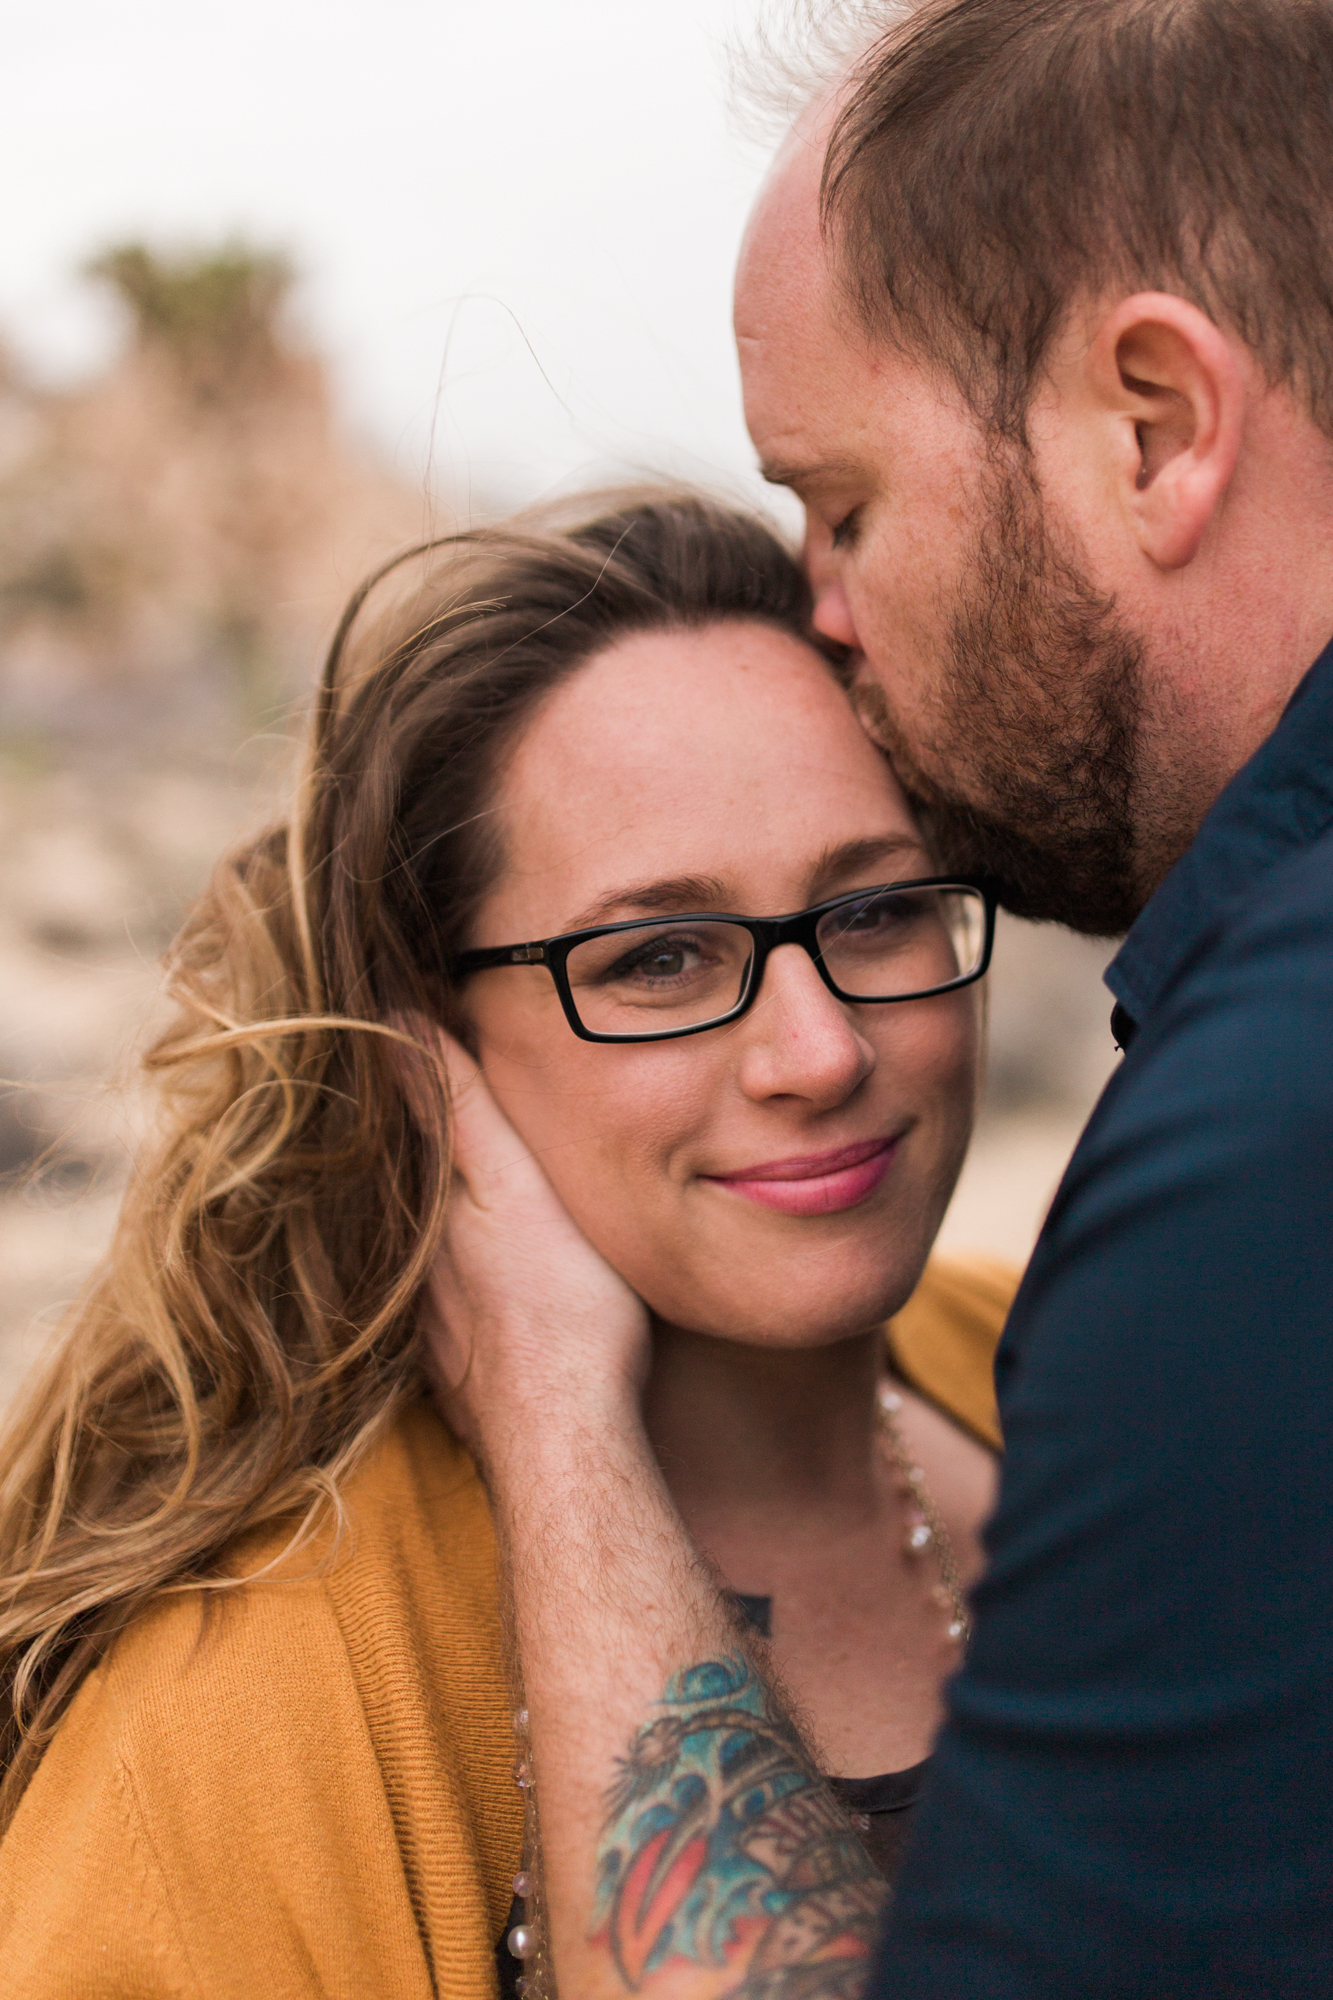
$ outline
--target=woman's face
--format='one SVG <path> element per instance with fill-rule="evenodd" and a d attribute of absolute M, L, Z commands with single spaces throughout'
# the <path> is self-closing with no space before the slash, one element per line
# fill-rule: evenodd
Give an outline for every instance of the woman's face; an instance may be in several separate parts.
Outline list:
<path fill-rule="evenodd" d="M 751 1009 L 735 1022 L 682 1040 L 622 1045 L 587 1043 L 572 1033 L 545 967 L 505 967 L 471 976 L 463 1001 L 493 1093 L 588 1238 L 664 1322 L 751 1343 L 811 1346 L 863 1330 L 898 1308 L 914 1286 L 960 1169 L 972 1122 L 979 1042 L 975 989 L 894 1005 L 846 1005 L 830 994 L 805 950 L 793 944 L 774 951 Z M 596 657 L 542 703 L 508 759 L 496 801 L 504 841 L 505 871 L 478 913 L 470 944 L 493 947 L 664 911 L 783 915 L 845 892 L 933 872 L 904 798 L 821 659 L 797 639 L 761 624 L 730 622 L 699 630 L 629 636 Z M 779 1164 L 796 1178 L 746 1180 L 747 1171 Z"/>

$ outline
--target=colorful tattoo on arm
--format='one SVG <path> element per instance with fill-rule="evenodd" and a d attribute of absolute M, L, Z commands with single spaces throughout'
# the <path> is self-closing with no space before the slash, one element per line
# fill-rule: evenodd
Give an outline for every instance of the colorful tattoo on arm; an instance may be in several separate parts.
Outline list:
<path fill-rule="evenodd" d="M 666 2000 L 676 1994 L 721 2000 L 856 2000 L 864 1984 L 886 1885 L 752 1665 L 740 1655 L 694 1665 L 671 1680 L 660 1705 L 663 1713 L 635 1736 L 608 1798 L 609 1813 L 599 1845 L 597 1899 L 590 1942 L 607 1950 L 627 1990 Z"/>

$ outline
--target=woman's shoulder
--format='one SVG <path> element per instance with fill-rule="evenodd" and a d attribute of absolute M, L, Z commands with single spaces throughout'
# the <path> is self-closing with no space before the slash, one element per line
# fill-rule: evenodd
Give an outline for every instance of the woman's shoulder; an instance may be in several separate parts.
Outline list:
<path fill-rule="evenodd" d="M 424 1743 L 465 1765 L 511 1762 L 496 1544 L 489 1504 L 471 1459 L 424 1398 L 400 1409 L 341 1485 L 338 1508 L 308 1541 L 294 1540 L 291 1518 L 238 1542 L 225 1565 L 240 1582 L 222 1591 L 187 1592 L 161 1601 L 120 1639 L 103 1669 L 104 1699 L 142 1763 L 165 1730 L 179 1730 L 177 1742 L 218 1745 L 263 1726 L 285 1734 L 310 1728 L 297 1753 L 304 1771 L 334 1761 L 318 1747 L 338 1736 L 345 1756 L 355 1741 L 395 1782 L 399 1765 L 414 1767 Z M 449 1746 L 462 1715 L 470 1718 L 460 1745 Z"/>
<path fill-rule="evenodd" d="M 893 1363 L 908 1382 L 988 1446 L 1002 1448 L 993 1377 L 994 1354 L 1022 1273 L 1001 1261 L 985 1257 L 938 1257 L 931 1258 L 913 1295 L 888 1325 L 887 1336 Z"/>
<path fill-rule="evenodd" d="M 217 1745 L 249 1736 L 273 1717 L 291 1730 L 300 1710 L 322 1710 L 331 1729 L 337 1716 L 337 1689 L 355 1683 L 359 1628 L 392 1651 L 401 1577 L 408 1568 L 429 1587 L 423 1572 L 442 1560 L 439 1536 L 475 1481 L 471 1466 L 439 1423 L 411 1409 L 396 1414 L 341 1484 L 336 1507 L 320 1512 L 310 1533 L 302 1535 L 296 1514 L 273 1520 L 235 1540 L 219 1565 L 226 1585 L 179 1586 L 153 1600 L 124 1630 L 76 1695 L 70 1714 L 78 1716 L 84 1752 L 104 1738 L 116 1759 L 134 1764 L 140 1786 L 151 1783 L 155 1747 L 163 1765 L 188 1742 L 200 1771 Z M 59 1760 L 48 1752 L 43 1770 Z"/>
<path fill-rule="evenodd" d="M 472 1465 L 425 1404 L 401 1412 L 345 1484 L 340 1529 L 286 1556 L 290 1522 L 248 1538 L 232 1552 L 238 1588 L 186 1591 L 160 1600 L 130 1626 L 81 1689 L 37 1770 L 0 1849 L 0 1985 L 22 1992 L 22 1938 L 44 1953 L 74 1950 L 80 1908 L 100 1911 L 90 1929 L 110 1951 L 153 1949 L 170 1966 L 201 1961 L 199 1992 L 240 1995 L 245 1975 L 292 1971 L 292 1991 L 430 1992 L 430 1951 L 452 1962 L 462 1990 L 484 1989 L 521 1839 L 490 1513 Z M 116 1886 L 137 1869 L 136 1889 Z"/>

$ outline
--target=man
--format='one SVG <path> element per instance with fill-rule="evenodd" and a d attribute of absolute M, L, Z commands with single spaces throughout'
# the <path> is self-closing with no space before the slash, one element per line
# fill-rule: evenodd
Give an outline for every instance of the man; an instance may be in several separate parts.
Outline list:
<path fill-rule="evenodd" d="M 459 1094 L 468 1187 L 439 1283 L 441 1366 L 476 1349 L 462 1410 L 486 1459 L 508 1545 L 543 1819 L 550 1942 L 566 1993 L 989 1996 L 1308 1996 L 1333 1994 L 1333 1582 L 1326 1456 L 1333 1386 L 1333 654 L 1333 358 L 1333 0 L 950 0 L 899 25 L 795 135 L 760 202 L 742 259 L 736 310 L 748 419 L 766 470 L 805 502 L 820 629 L 853 657 L 864 715 L 932 825 L 948 864 L 993 872 L 1013 910 L 1129 937 L 1109 976 L 1125 1058 L 1073 1158 L 1012 1316 L 999 1363 L 1008 1454 L 970 1659 L 956 1682 L 929 1794 L 873 1972 L 853 1901 L 785 1905 L 740 1984 L 717 1949 L 672 1941 L 670 1883 L 640 1900 L 634 1966 L 610 1956 L 592 1914 L 613 1778 L 670 1820 L 671 1742 L 747 1704 L 777 1743 L 781 1706 L 756 1676 L 722 1702 L 710 1667 L 739 1645 L 653 1471 L 634 1408 L 639 1369 L 628 1306 L 478 1092 Z M 512 1292 L 483 1292 L 476 1242 L 513 1244 L 523 1240 Z M 789 1736 L 784 1784 L 815 1799 L 814 1781 Z"/>

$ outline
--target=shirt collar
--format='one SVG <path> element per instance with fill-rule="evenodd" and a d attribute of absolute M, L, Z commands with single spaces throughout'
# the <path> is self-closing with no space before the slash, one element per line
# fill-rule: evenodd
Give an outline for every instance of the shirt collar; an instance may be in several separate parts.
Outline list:
<path fill-rule="evenodd" d="M 1331 641 L 1296 689 L 1276 729 L 1219 796 L 1193 842 L 1147 903 L 1106 972 L 1105 981 L 1132 1022 L 1141 1023 L 1188 957 L 1233 904 L 1285 855 L 1315 842 L 1333 823 L 1333 645 Z"/>

